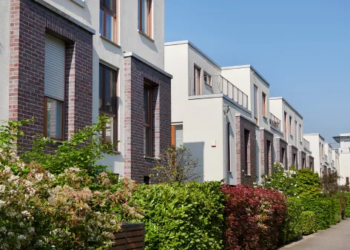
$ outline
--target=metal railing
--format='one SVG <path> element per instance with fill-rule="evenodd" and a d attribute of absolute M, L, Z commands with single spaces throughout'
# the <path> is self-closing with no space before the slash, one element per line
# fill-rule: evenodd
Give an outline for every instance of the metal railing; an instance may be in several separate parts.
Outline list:
<path fill-rule="evenodd" d="M 279 129 L 277 130 L 281 131 L 281 120 L 276 117 L 276 116 L 271 113 L 270 114 L 270 125 L 276 129 Z"/>
<path fill-rule="evenodd" d="M 189 90 L 189 95 L 192 96 L 218 94 L 224 94 L 233 101 L 243 107 L 248 109 L 248 97 L 246 94 L 225 78 L 219 75 L 215 76 L 210 76 L 209 80 L 208 77 L 192 78 L 190 79 Z"/>
<path fill-rule="evenodd" d="M 304 139 L 303 140 L 303 144 L 304 148 L 308 150 L 309 152 L 310 150 L 310 142 L 308 140 Z"/>

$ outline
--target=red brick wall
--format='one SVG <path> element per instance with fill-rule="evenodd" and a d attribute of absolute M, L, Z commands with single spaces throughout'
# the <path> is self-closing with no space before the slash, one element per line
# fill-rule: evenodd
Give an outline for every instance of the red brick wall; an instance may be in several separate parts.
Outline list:
<path fill-rule="evenodd" d="M 91 124 L 92 118 L 92 34 L 81 28 L 75 24 L 56 14 L 37 3 L 31 0 L 11 0 L 11 26 L 10 41 L 11 51 L 10 64 L 10 77 L 9 81 L 10 91 L 10 97 L 9 114 L 10 120 L 18 120 L 34 118 L 34 124 L 27 125 L 23 129 L 27 136 L 19 142 L 19 146 L 23 146 L 27 148 L 31 146 L 31 139 L 34 134 L 43 134 L 44 110 L 45 34 L 47 32 L 66 42 L 66 109 L 65 134 L 66 138 L 75 130 Z"/>
<path fill-rule="evenodd" d="M 236 162 L 237 170 L 237 184 L 249 185 L 253 185 L 253 183 L 257 181 L 256 170 L 256 125 L 242 116 L 236 116 L 236 152 L 237 158 Z M 249 173 L 245 173 L 245 146 L 244 137 L 245 129 L 249 131 L 248 155 L 248 165 Z"/>
<path fill-rule="evenodd" d="M 273 134 L 266 130 L 262 129 L 260 132 L 260 142 L 261 148 L 260 146 L 261 158 L 261 164 L 262 162 L 261 171 L 262 169 L 261 173 L 264 174 L 270 174 L 272 173 L 273 165 L 273 151 L 272 153 L 273 145 Z M 270 147 L 268 151 L 267 149 L 267 141 L 270 141 Z"/>
<path fill-rule="evenodd" d="M 131 56 L 124 58 L 125 103 L 124 104 L 125 111 L 124 124 L 125 133 L 124 138 L 125 151 L 124 158 L 124 175 L 140 183 L 144 182 L 144 176 L 150 176 L 151 169 L 154 165 L 154 161 L 144 157 L 144 104 L 143 99 L 144 83 L 145 79 L 154 85 L 153 98 L 153 111 L 154 143 L 153 150 L 154 156 L 158 156 L 163 150 L 170 146 L 171 142 L 171 80 L 170 78 L 142 62 L 134 57 Z"/>

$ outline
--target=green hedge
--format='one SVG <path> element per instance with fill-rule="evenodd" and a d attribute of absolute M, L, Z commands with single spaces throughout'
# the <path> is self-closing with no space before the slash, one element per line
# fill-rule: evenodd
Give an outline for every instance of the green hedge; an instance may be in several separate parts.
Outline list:
<path fill-rule="evenodd" d="M 279 239 L 279 243 L 280 245 L 289 243 L 290 242 L 297 240 L 302 236 L 302 228 L 300 223 L 302 212 L 302 202 L 297 198 L 288 198 L 287 201 L 287 215 L 284 220 L 282 227 L 280 231 Z"/>
<path fill-rule="evenodd" d="M 305 198 L 303 199 L 302 200 L 303 210 L 306 211 L 311 211 L 315 212 L 317 219 L 317 228 L 318 230 L 322 230 L 326 229 L 330 226 L 332 221 L 331 219 L 333 214 L 332 211 L 332 203 L 330 199 L 322 198 L 315 198 L 309 199 Z"/>
<path fill-rule="evenodd" d="M 303 235 L 308 235 L 317 232 L 317 219 L 316 214 L 312 211 L 303 211 L 301 215 L 301 219 L 300 221 Z"/>
<path fill-rule="evenodd" d="M 337 199 L 330 199 L 331 203 L 331 224 L 334 225 L 340 222 L 341 220 L 341 208 L 340 201 Z"/>
<path fill-rule="evenodd" d="M 144 208 L 145 212 L 144 222 L 146 227 L 146 250 L 161 249 L 211 249 L 215 250 L 223 248 L 223 231 L 224 195 L 220 189 L 220 182 L 214 182 L 198 183 L 193 182 L 180 185 L 159 184 L 155 185 L 141 185 L 135 192 L 133 196 L 136 202 Z"/>
<path fill-rule="evenodd" d="M 348 196 L 347 202 L 345 208 L 345 217 L 350 217 L 350 194 L 347 194 Z"/>

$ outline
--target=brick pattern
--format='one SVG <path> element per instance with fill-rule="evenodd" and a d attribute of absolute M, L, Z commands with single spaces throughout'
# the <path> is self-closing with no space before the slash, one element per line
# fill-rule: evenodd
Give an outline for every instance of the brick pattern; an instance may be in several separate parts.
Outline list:
<path fill-rule="evenodd" d="M 238 116 L 236 119 L 236 151 L 237 159 L 236 163 L 237 167 L 237 184 L 249 185 L 253 185 L 257 178 L 256 173 L 256 125 L 242 116 Z M 245 172 L 245 130 L 249 130 L 248 150 L 247 155 L 248 153 L 248 173 Z"/>
<path fill-rule="evenodd" d="M 295 147 L 291 145 L 288 146 L 289 156 L 289 161 L 288 159 L 289 166 L 290 168 L 293 164 L 293 157 L 294 153 L 296 155 L 295 166 L 296 169 L 299 169 L 298 158 L 298 149 Z"/>
<path fill-rule="evenodd" d="M 284 165 L 285 169 L 288 169 L 288 146 L 286 142 L 280 138 L 277 138 L 276 141 L 276 158 L 277 162 L 278 162 Z M 282 157 L 282 149 L 284 149 L 284 156 L 282 160 Z"/>
<path fill-rule="evenodd" d="M 154 87 L 153 96 L 153 126 L 154 130 L 153 134 L 154 143 L 153 150 L 154 156 L 158 156 L 163 150 L 170 146 L 171 142 L 171 79 L 165 75 L 145 64 L 134 57 L 126 57 L 124 60 L 125 100 L 124 105 L 125 110 L 124 125 L 125 132 L 124 139 L 125 148 L 124 161 L 124 175 L 142 184 L 145 176 L 150 176 L 151 169 L 154 165 L 154 161 L 144 157 L 144 104 L 143 100 L 144 84 L 145 80 L 152 83 Z M 154 182 L 151 177 L 150 183 Z"/>
<path fill-rule="evenodd" d="M 272 173 L 273 161 L 274 163 L 272 148 L 273 150 L 273 134 L 268 131 L 264 129 L 262 129 L 260 133 L 261 135 L 260 142 L 261 162 L 262 164 L 261 169 L 261 173 L 264 174 L 270 174 Z M 267 148 L 268 146 L 268 140 L 270 143 L 269 149 Z"/>
<path fill-rule="evenodd" d="M 43 6 L 31 0 L 11 0 L 11 31 L 10 35 L 11 43 L 10 79 L 9 80 L 10 96 L 9 115 L 11 120 L 18 120 L 34 118 L 34 123 L 27 125 L 22 128 L 27 135 L 17 143 L 25 149 L 30 148 L 33 135 L 43 134 L 44 110 L 45 34 L 49 33 L 66 42 L 66 70 L 65 135 L 66 139 L 76 130 L 92 123 L 92 53 L 93 49 L 92 40 L 92 34 L 81 28 L 73 23 L 43 7 Z"/>
<path fill-rule="evenodd" d="M 299 151 L 298 160 L 299 158 L 299 168 L 302 169 L 307 167 L 306 157 L 306 153 L 303 151 Z M 303 163 L 304 161 L 304 165 Z"/>

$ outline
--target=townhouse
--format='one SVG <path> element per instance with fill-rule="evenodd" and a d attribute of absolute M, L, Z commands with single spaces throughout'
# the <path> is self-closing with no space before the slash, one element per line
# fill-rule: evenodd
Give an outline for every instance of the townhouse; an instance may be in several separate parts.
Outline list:
<path fill-rule="evenodd" d="M 335 165 L 340 177 L 341 177 L 340 182 L 341 185 L 345 185 L 349 186 L 350 184 L 350 167 L 349 169 L 350 163 L 350 134 L 348 133 L 344 133 L 333 137 L 336 142 L 340 144 L 339 148 L 333 151 L 335 163 Z M 337 161 L 337 157 L 338 159 L 338 164 Z"/>
<path fill-rule="evenodd" d="M 94 122 L 101 113 L 110 117 L 111 121 L 101 135 L 105 141 L 110 141 L 116 144 L 117 156 L 106 156 L 102 163 L 110 166 L 114 173 L 131 178 L 139 182 L 150 182 L 149 173 L 154 164 L 154 159 L 162 150 L 170 145 L 171 135 L 171 75 L 164 71 L 164 0 L 60 0 L 13 0 L 0 2 L 0 21 L 2 28 L 0 35 L 0 83 L 1 89 L 0 120 L 17 120 L 35 118 L 34 123 L 24 127 L 27 136 L 18 143 L 25 148 L 31 147 L 32 135 L 43 134 L 58 141 L 67 140 L 74 131 Z"/>
<path fill-rule="evenodd" d="M 321 176 L 323 173 L 327 173 L 328 169 L 327 165 L 329 165 L 328 158 L 328 154 L 326 158 L 325 156 L 325 152 L 326 146 L 327 148 L 327 153 L 328 151 L 328 146 L 325 145 L 328 143 L 324 141 L 326 140 L 318 133 L 314 133 L 312 134 L 304 134 L 304 138 L 310 143 L 310 148 L 312 152 L 312 155 L 314 159 L 314 167 L 313 171 Z"/>

